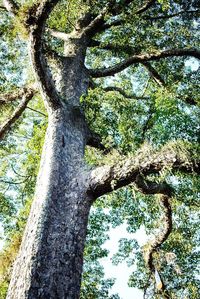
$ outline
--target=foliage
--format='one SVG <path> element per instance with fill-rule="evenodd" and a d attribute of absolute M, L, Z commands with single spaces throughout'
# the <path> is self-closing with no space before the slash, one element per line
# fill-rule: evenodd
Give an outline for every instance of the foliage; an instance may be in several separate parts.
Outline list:
<path fill-rule="evenodd" d="M 85 160 L 92 167 L 98 165 L 113 164 L 127 156 L 137 155 L 143 151 L 146 156 L 150 156 L 156 151 L 161 149 L 166 152 L 173 148 L 188 160 L 192 154 L 198 156 L 199 128 L 199 63 L 196 59 L 183 57 L 169 58 L 153 62 L 152 64 L 165 82 L 165 86 L 158 85 L 142 64 L 137 64 L 109 79 L 95 79 L 95 88 L 90 88 L 87 95 L 81 96 L 81 104 L 90 127 L 94 131 L 102 138 L 102 142 L 109 152 L 107 155 L 102 151 L 90 147 L 86 148 Z M 161 298 L 149 283 L 150 271 L 146 268 L 142 252 L 146 249 L 140 247 L 132 234 L 143 227 L 148 236 L 157 232 L 162 214 L 158 198 L 142 195 L 133 184 L 101 198 L 95 203 L 90 216 L 85 251 L 85 260 L 81 294 L 80 298 L 99 299 L 104 298 L 117 299 L 119 295 L 109 295 L 109 290 L 114 283 L 114 279 L 105 279 L 103 269 L 100 262 L 109 252 L 101 247 L 109 237 L 109 229 L 125 223 L 131 239 L 120 238 L 119 249 L 112 260 L 115 265 L 125 260 L 133 272 L 129 280 L 129 285 L 146 291 L 146 298 Z M 0 153 L 1 157 L 0 170 L 0 220 L 4 228 L 4 247 L 0 254 L 0 298 L 5 298 L 10 276 L 10 269 L 18 250 L 33 194 L 47 122 L 47 117 L 27 109 L 21 118 L 13 127 L 12 131 L 1 142 Z M 101 46 L 87 49 L 86 65 L 90 68 L 95 68 L 112 65 L 134 54 L 177 48 L 198 47 L 199 39 L 197 30 L 198 22 L 198 13 L 189 14 L 183 11 L 198 9 L 198 1 L 168 1 L 160 0 L 142 17 L 133 14 L 145 1 L 133 1 L 129 8 L 125 7 L 120 16 L 124 21 L 123 25 L 109 28 L 105 33 L 96 34 Z M 173 230 L 159 252 L 153 253 L 157 268 L 161 271 L 171 297 L 175 299 L 186 298 L 197 299 L 199 292 L 199 271 L 196 267 L 199 254 L 198 218 L 199 214 L 199 180 L 196 176 L 170 172 L 170 168 L 159 176 L 155 175 L 150 178 L 156 181 L 165 179 L 174 190 L 172 202 L 173 216 Z M 0 47 L 0 89 L 1 93 L 15 90 L 32 81 L 32 73 L 27 62 L 27 31 L 22 28 L 19 21 L 13 22 L 9 14 L 0 10 L 0 33 L 2 40 Z M 99 13 L 108 1 L 95 1 L 72 1 L 60 1 L 48 21 L 49 28 L 69 33 L 74 28 L 76 19 L 90 7 L 93 13 Z M 63 51 L 63 44 L 46 32 L 45 37 L 46 44 L 59 54 Z M 8 118 L 17 106 L 16 101 L 10 105 L 1 105 L 0 122 Z M 22 4 L 17 20 L 21 20 L 34 4 L 39 4 L 34 1 L 17 1 Z M 37 95 L 28 107 L 46 114 L 41 99 Z M 126 98 L 117 91 L 106 92 L 105 88 L 113 85 L 124 90 L 128 94 L 132 94 L 131 98 Z M 110 43 L 114 47 L 109 51 L 104 48 Z M 168 18 L 166 17 L 181 11 L 184 13 Z M 116 1 L 122 8 L 125 1 Z M 23 42 L 18 36 L 23 33 Z M 155 19 L 159 16 L 165 16 L 165 18 Z"/>

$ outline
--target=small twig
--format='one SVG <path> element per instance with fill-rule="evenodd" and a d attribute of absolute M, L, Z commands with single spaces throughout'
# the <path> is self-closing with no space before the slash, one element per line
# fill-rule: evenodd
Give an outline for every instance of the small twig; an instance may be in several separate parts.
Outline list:
<path fill-rule="evenodd" d="M 40 111 L 34 109 L 28 106 L 27 105 L 27 109 L 28 109 L 42 115 L 45 117 L 47 117 L 47 115 Z"/>
<path fill-rule="evenodd" d="M 28 176 L 25 180 L 18 182 L 8 181 L 4 180 L 0 180 L 0 183 L 4 183 L 12 185 L 16 185 L 25 183 L 31 176 Z"/>
<path fill-rule="evenodd" d="M 11 163 L 11 167 L 14 173 L 19 176 L 22 177 L 26 178 L 30 176 L 28 175 L 22 175 L 17 172 L 12 164 Z"/>

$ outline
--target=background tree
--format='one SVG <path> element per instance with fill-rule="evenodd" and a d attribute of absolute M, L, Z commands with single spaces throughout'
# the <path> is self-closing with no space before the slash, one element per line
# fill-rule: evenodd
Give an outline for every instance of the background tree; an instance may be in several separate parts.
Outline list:
<path fill-rule="evenodd" d="M 128 231 L 134 232 L 143 225 L 148 233 L 155 231 L 154 238 L 140 252 L 137 241 L 122 239 L 119 244 L 119 252 L 113 259 L 115 263 L 127 258 L 129 265 L 137 264 L 137 269 L 130 278 L 130 285 L 144 289 L 144 298 L 196 298 L 198 293 L 197 246 L 197 190 L 198 180 L 194 173 L 199 173 L 198 144 L 198 61 L 200 56 L 197 33 L 199 10 L 197 1 L 104 1 L 44 1 L 40 3 L 29 1 L 25 3 L 4 0 L 1 9 L 1 52 L 4 63 L 1 67 L 1 90 L 2 124 L 0 131 L 2 160 L 1 199 L 1 211 L 8 244 L 1 257 L 4 261 L 1 266 L 1 294 L 5 296 L 10 273 L 8 268 L 21 241 L 19 231 L 23 229 L 32 197 L 45 130 L 46 133 L 35 195 L 18 258 L 15 263 L 7 298 L 79 298 L 80 281 L 88 215 L 93 204 L 85 250 L 85 268 L 82 285 L 82 298 L 106 298 L 113 281 L 104 281 L 102 269 L 98 264 L 98 259 L 108 253 L 98 247 L 107 239 L 102 230 L 126 222 Z M 33 69 L 36 75 L 35 81 L 29 64 L 27 46 L 28 42 Z M 16 222 L 16 210 L 24 206 Z M 95 235 L 101 228 L 100 239 Z M 129 184 L 129 188 L 116 190 Z M 104 208 L 109 208 L 109 212 L 104 214 Z M 130 257 L 134 250 L 135 258 Z M 111 191 L 111 195 L 103 196 Z M 46 109 L 42 103 L 43 98 Z"/>

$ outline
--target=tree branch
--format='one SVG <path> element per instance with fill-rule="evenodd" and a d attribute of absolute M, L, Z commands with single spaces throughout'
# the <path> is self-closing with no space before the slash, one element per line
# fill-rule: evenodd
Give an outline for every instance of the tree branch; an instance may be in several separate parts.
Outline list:
<path fill-rule="evenodd" d="M 95 34 L 103 29 L 102 27 L 105 22 L 104 19 L 105 15 L 107 12 L 108 8 L 106 7 L 105 7 L 100 14 L 95 17 L 88 25 L 87 28 L 86 26 L 82 32 L 83 35 L 87 35 L 91 37 L 95 35 Z"/>
<path fill-rule="evenodd" d="M 93 69 L 88 70 L 91 76 L 96 78 L 115 75 L 117 73 L 122 71 L 128 67 L 136 63 L 143 63 L 149 61 L 156 61 L 164 58 L 171 57 L 176 57 L 189 56 L 194 57 L 198 59 L 200 59 L 200 52 L 199 50 L 194 48 L 195 49 L 190 48 L 192 49 L 177 49 L 158 51 L 154 53 L 149 53 L 137 55 L 134 55 L 115 65 L 107 68 L 95 69 L 91 70 Z"/>
<path fill-rule="evenodd" d="M 128 99 L 135 99 L 140 100 L 138 99 L 146 100 L 150 98 L 148 97 L 141 96 L 137 96 L 134 94 L 128 94 L 121 88 L 114 86 L 109 86 L 102 89 L 107 92 L 114 92 L 112 91 L 120 93 L 121 95 Z"/>
<path fill-rule="evenodd" d="M 162 224 L 161 227 L 160 231 L 154 236 L 154 240 L 146 244 L 144 252 L 144 258 L 147 265 L 151 273 L 154 274 L 156 282 L 156 286 L 157 290 L 163 294 L 165 299 L 170 299 L 164 283 L 162 280 L 160 275 L 157 270 L 155 265 L 154 264 L 154 258 L 153 256 L 156 251 L 160 248 L 162 244 L 166 241 L 172 230 L 172 211 L 170 201 L 170 195 L 162 194 L 160 197 L 160 204 L 162 211 L 162 216 L 159 222 Z M 158 187 L 159 189 L 159 185 L 158 183 Z"/>
<path fill-rule="evenodd" d="M 143 62 L 142 64 L 147 70 L 150 75 L 157 84 L 163 87 L 166 85 L 164 80 L 163 79 L 152 65 L 148 62 Z"/>
<path fill-rule="evenodd" d="M 117 26 L 124 24 L 125 21 L 121 19 L 117 19 L 119 20 L 113 20 L 112 22 L 108 23 L 104 23 L 101 27 L 101 31 L 108 29 L 112 27 Z"/>
<path fill-rule="evenodd" d="M 119 4 L 117 6 L 116 3 L 112 5 L 112 0 L 110 3 L 110 7 L 109 5 L 102 15 L 102 12 L 97 18 L 95 22 L 94 21 L 92 26 L 94 31 L 93 30 L 93 35 L 98 32 L 111 28 L 113 26 L 118 26 L 123 24 L 124 22 L 124 20 L 115 20 L 110 23 L 105 23 L 104 20 L 103 20 L 106 13 L 107 12 L 111 13 L 115 16 L 121 13 L 121 9 L 128 6 L 134 0 L 125 0 L 123 4 L 123 6 Z M 144 12 L 153 5 L 156 1 L 154 0 L 149 0 L 151 1 L 147 1 L 144 6 L 143 6 L 136 11 L 135 14 L 140 14 L 143 12 Z M 95 28 L 96 30 L 96 31 L 94 30 Z"/>
<path fill-rule="evenodd" d="M 136 14 L 140 14 L 144 12 L 150 8 L 156 1 L 157 0 L 150 0 L 146 2 L 142 7 L 137 10 Z"/>
<path fill-rule="evenodd" d="M 87 141 L 87 145 L 89 145 L 90 146 L 104 151 L 107 150 L 103 144 L 102 145 L 102 141 L 99 135 L 91 132 L 89 136 Z"/>
<path fill-rule="evenodd" d="M 145 179 L 139 174 L 136 179 L 135 183 L 140 192 L 147 194 L 161 194 L 160 199 L 160 204 L 162 211 L 162 216 L 159 222 L 163 224 L 162 225 L 160 231 L 154 236 L 154 240 L 147 243 L 144 247 L 144 258 L 147 265 L 151 273 L 154 274 L 156 282 L 156 289 L 162 292 L 165 297 L 163 298 L 169 299 L 167 291 L 159 273 L 158 272 L 154 263 L 154 259 L 153 255 L 167 239 L 170 234 L 172 230 L 172 211 L 170 201 L 173 191 L 171 187 L 165 182 L 159 183 L 153 182 Z"/>
<path fill-rule="evenodd" d="M 149 16 L 145 16 L 144 19 L 152 21 L 164 19 L 169 19 L 180 15 L 189 14 L 196 14 L 197 12 L 197 15 L 200 11 L 200 10 L 196 10 L 184 11 L 184 10 L 173 14 L 167 15 L 162 15 L 153 17 Z"/>
<path fill-rule="evenodd" d="M 153 115 L 155 111 L 154 104 L 151 104 L 149 108 L 149 114 L 143 126 L 141 134 L 141 140 L 143 143 L 145 139 L 145 135 L 148 130 L 153 126 L 152 123 L 152 121 Z"/>
<path fill-rule="evenodd" d="M 106 23 L 104 18 L 107 13 L 111 14 L 114 16 L 120 14 L 123 8 L 128 6 L 134 0 L 124 0 L 123 6 L 122 4 L 119 4 L 114 1 L 110 1 L 102 10 L 88 25 L 83 31 L 83 34 L 85 34 L 91 37 L 95 35 L 95 34 L 110 28 L 110 27 L 120 25 L 124 22 L 120 20 L 115 20 L 110 23 Z"/>
<path fill-rule="evenodd" d="M 52 108 L 56 109 L 61 106 L 59 95 L 56 89 L 50 70 L 49 70 L 46 58 L 44 54 L 43 43 L 43 36 L 45 29 L 45 25 L 48 18 L 51 12 L 55 6 L 60 0 L 48 0 L 42 1 L 37 9 L 34 18 L 32 15 L 28 18 L 26 22 L 30 27 L 31 52 L 32 62 L 38 81 L 40 85 L 40 88 L 48 104 Z"/>
<path fill-rule="evenodd" d="M 47 115 L 42 112 L 32 108 L 28 106 L 27 105 L 27 109 L 28 109 L 41 115 L 45 117 L 47 117 Z"/>
<path fill-rule="evenodd" d="M 95 169 L 91 171 L 88 184 L 89 184 L 88 192 L 96 198 L 114 190 L 120 188 L 129 184 L 136 181 L 139 174 L 146 176 L 153 173 L 159 173 L 162 169 L 167 168 L 174 170 L 178 170 L 183 172 L 190 173 L 195 172 L 200 173 L 200 160 L 197 161 L 191 158 L 185 159 L 181 153 L 180 150 L 171 148 L 164 147 L 160 152 L 155 153 L 143 152 L 139 153 L 136 157 L 125 159 L 114 165 L 106 165 Z"/>
<path fill-rule="evenodd" d="M 8 11 L 7 10 L 5 6 L 0 6 L 0 9 Z"/>
<path fill-rule="evenodd" d="M 3 0 L 3 4 L 8 12 L 10 12 L 14 14 L 15 15 L 16 15 L 19 9 L 19 7 L 17 3 L 15 1 L 11 0 Z"/>
<path fill-rule="evenodd" d="M 32 90 L 28 90 L 26 94 L 23 95 L 23 99 L 16 109 L 15 110 L 10 118 L 3 123 L 0 127 L 0 141 L 9 130 L 10 132 L 10 130 L 12 126 L 15 122 L 22 114 L 26 108 L 28 103 L 32 98 L 34 95 L 34 91 Z"/>
<path fill-rule="evenodd" d="M 55 37 L 64 41 L 67 41 L 68 40 L 70 35 L 63 32 L 60 32 L 49 28 L 45 30 L 52 36 Z"/>
<path fill-rule="evenodd" d="M 148 180 L 145 178 L 140 174 L 138 174 L 135 180 L 135 184 L 140 192 L 144 194 L 152 195 L 153 194 L 162 194 L 171 197 L 173 189 L 165 182 L 159 183 Z"/>
<path fill-rule="evenodd" d="M 0 96 L 0 104 L 6 104 L 17 100 L 25 96 L 30 93 L 34 93 L 35 94 L 36 92 L 37 91 L 32 88 L 25 88 L 27 87 L 20 89 L 16 91 L 11 92 L 13 93 L 8 93 L 1 95 Z"/>

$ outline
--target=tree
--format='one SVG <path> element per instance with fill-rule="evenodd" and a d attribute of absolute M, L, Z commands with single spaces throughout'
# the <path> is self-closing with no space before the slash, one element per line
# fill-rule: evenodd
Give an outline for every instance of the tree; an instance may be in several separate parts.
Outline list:
<path fill-rule="evenodd" d="M 89 213 L 91 207 L 99 197 L 125 186 L 134 183 L 138 190 L 148 196 L 157 194 L 162 216 L 163 228 L 148 245 L 144 250 L 144 258 L 149 278 L 145 285 L 138 283 L 145 291 L 154 292 L 151 288 L 155 284 L 156 292 L 165 298 L 171 298 L 170 283 L 165 282 L 165 272 L 159 264 L 163 253 L 159 249 L 172 232 L 172 199 L 176 190 L 172 175 L 180 176 L 184 173 L 189 180 L 188 174 L 199 173 L 199 160 L 197 156 L 197 139 L 190 123 L 190 130 L 182 123 L 188 112 L 195 115 L 198 102 L 195 88 L 198 84 L 195 75 L 184 69 L 184 61 L 190 57 L 200 59 L 195 20 L 199 14 L 197 0 L 188 4 L 183 1 L 133 1 L 129 0 L 117 1 L 48 1 L 23 3 L 3 0 L 2 14 L 8 18 L 2 25 L 5 36 L 5 47 L 20 44 L 25 49 L 28 41 L 35 81 L 28 66 L 25 78 L 30 84 L 23 87 L 21 81 L 16 92 L 16 86 L 5 86 L 1 98 L 2 105 L 6 105 L 22 98 L 19 105 L 13 108 L 13 114 L 4 121 L 0 129 L 0 139 L 8 134 L 16 120 L 21 116 L 34 96 L 41 92 L 48 116 L 48 122 L 34 198 L 19 253 L 14 266 L 7 298 L 79 298 L 83 260 L 83 254 Z M 86 145 L 99 149 L 101 158 L 97 167 L 88 167 L 86 163 L 85 151 Z M 108 98 L 111 102 L 115 98 L 119 100 L 115 108 L 122 117 L 116 134 L 117 117 L 113 115 L 112 106 L 100 104 Z M 166 122 L 170 112 L 177 117 L 174 136 L 172 122 Z M 176 267 L 174 255 L 168 253 L 168 260 Z M 134 81 L 141 84 L 133 94 Z M 105 78 L 116 75 L 116 79 L 110 80 Z M 122 99 L 131 100 L 119 105 Z M 108 116 L 99 118 L 101 113 Z M 129 103 L 134 100 L 135 107 Z"/>

